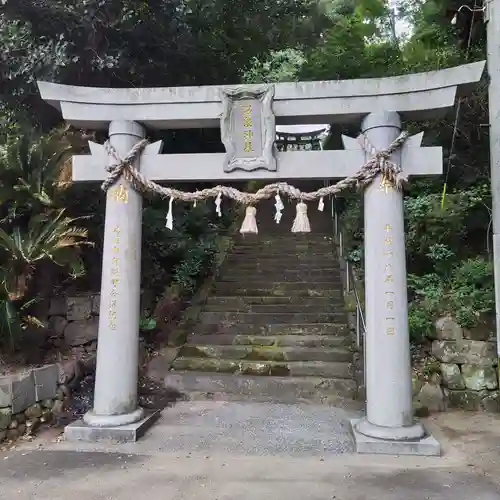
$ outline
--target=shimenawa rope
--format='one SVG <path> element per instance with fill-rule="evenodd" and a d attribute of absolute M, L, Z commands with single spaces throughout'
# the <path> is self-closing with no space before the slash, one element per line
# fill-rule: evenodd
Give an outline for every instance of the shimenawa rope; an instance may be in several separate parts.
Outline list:
<path fill-rule="evenodd" d="M 298 200 L 296 217 L 291 232 L 310 232 L 306 201 L 319 200 L 318 210 L 323 210 L 323 197 L 335 195 L 352 187 L 362 189 L 366 187 L 380 174 L 389 182 L 399 189 L 406 180 L 400 166 L 390 161 L 390 156 L 403 145 L 408 136 L 408 132 L 402 132 L 385 150 L 377 151 L 370 143 L 365 135 L 361 134 L 358 139 L 364 151 L 372 156 L 356 173 L 333 184 L 311 192 L 304 192 L 285 182 L 273 183 L 265 186 L 254 193 L 242 192 L 235 188 L 221 185 L 193 192 L 187 192 L 160 185 L 147 179 L 133 166 L 133 162 L 138 158 L 148 143 L 145 138 L 135 145 L 122 160 L 108 140 L 105 144 L 105 149 L 112 161 L 106 168 L 108 175 L 101 187 L 106 192 L 123 176 L 139 194 L 156 194 L 164 198 L 169 198 L 169 209 L 166 226 L 171 230 L 173 226 L 172 205 L 174 200 L 196 203 L 214 197 L 218 215 L 221 216 L 221 207 L 222 197 L 226 197 L 247 206 L 246 213 L 240 232 L 245 233 L 258 233 L 255 216 L 256 210 L 255 205 L 260 201 L 274 196 L 276 211 L 275 219 L 278 224 L 284 207 L 279 194 L 284 194 L 293 199 Z"/>

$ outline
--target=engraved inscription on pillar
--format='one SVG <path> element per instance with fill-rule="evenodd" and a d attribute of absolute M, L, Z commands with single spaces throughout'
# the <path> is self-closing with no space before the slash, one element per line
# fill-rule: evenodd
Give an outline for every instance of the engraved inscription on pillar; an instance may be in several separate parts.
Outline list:
<path fill-rule="evenodd" d="M 118 286 L 120 282 L 120 233 L 121 231 L 119 226 L 115 226 L 113 229 L 113 240 L 111 266 L 111 285 L 108 312 L 108 328 L 111 330 L 116 330 L 117 326 L 117 310 Z"/>
<path fill-rule="evenodd" d="M 221 89 L 221 98 L 223 105 L 223 111 L 221 119 L 221 138 L 226 150 L 224 165 L 224 171 L 229 172 L 239 169 L 247 171 L 262 169 L 273 171 L 277 169 L 275 154 L 275 119 L 272 109 L 272 102 L 274 94 L 274 85 L 252 85 L 239 87 L 225 88 Z"/>
<path fill-rule="evenodd" d="M 383 260 L 384 272 L 383 276 L 384 280 L 384 293 L 385 331 L 387 335 L 391 336 L 395 335 L 395 323 L 396 319 L 394 315 L 394 302 L 395 293 L 393 287 L 394 282 L 393 267 L 393 245 L 392 226 L 389 224 L 384 224 L 384 241 Z"/>

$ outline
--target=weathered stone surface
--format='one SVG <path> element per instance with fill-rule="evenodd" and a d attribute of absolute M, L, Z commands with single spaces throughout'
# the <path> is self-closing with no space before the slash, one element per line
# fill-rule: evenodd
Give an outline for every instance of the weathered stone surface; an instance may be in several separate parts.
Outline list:
<path fill-rule="evenodd" d="M 482 324 L 470 329 L 463 329 L 464 338 L 472 340 L 481 341 L 488 341 L 492 336 L 492 331 L 486 324 Z"/>
<path fill-rule="evenodd" d="M 66 298 L 62 297 L 56 297 L 51 299 L 49 310 L 49 315 L 52 316 L 66 316 L 67 311 L 67 307 Z"/>
<path fill-rule="evenodd" d="M 92 300 L 92 302 L 91 311 L 93 315 L 99 315 L 100 309 L 100 295 L 98 294 L 99 295 L 94 295 L 91 300 Z"/>
<path fill-rule="evenodd" d="M 23 423 L 26 421 L 26 417 L 25 417 L 24 413 L 20 413 L 13 415 L 13 417 L 12 418 L 16 420 L 19 424 Z"/>
<path fill-rule="evenodd" d="M 27 419 L 33 419 L 38 418 L 42 415 L 43 411 L 41 405 L 37 403 L 27 408 L 24 413 Z"/>
<path fill-rule="evenodd" d="M 470 365 L 464 364 L 462 367 L 462 375 L 466 388 L 477 391 L 484 389 L 498 389 L 498 384 L 496 370 L 493 366 Z"/>
<path fill-rule="evenodd" d="M 25 435 L 24 434 L 26 431 L 26 424 L 24 423 L 20 423 L 18 427 L 18 430 L 19 436 Z"/>
<path fill-rule="evenodd" d="M 47 365 L 33 370 L 33 373 L 35 385 L 35 393 L 36 401 L 50 400 L 55 398 L 59 379 L 59 369 L 57 365 L 53 364 L 51 365 Z"/>
<path fill-rule="evenodd" d="M 161 350 L 160 354 L 154 357 L 148 362 L 146 370 L 146 376 L 150 379 L 154 381 L 162 383 L 170 370 L 173 362 L 176 358 L 179 350 L 178 348 L 166 348 Z"/>
<path fill-rule="evenodd" d="M 412 391 L 413 397 L 416 397 L 419 393 L 423 385 L 423 381 L 421 381 L 416 373 L 412 373 Z"/>
<path fill-rule="evenodd" d="M 2 408 L 4 409 L 0 409 L 0 431 L 2 431 L 6 429 L 10 426 L 12 419 L 12 411 L 8 408 Z"/>
<path fill-rule="evenodd" d="M 450 316 L 446 316 L 437 320 L 435 324 L 436 338 L 442 340 L 459 340 L 463 338 L 463 330 L 461 326 Z"/>
<path fill-rule="evenodd" d="M 439 380 L 432 380 L 424 384 L 415 400 L 421 411 L 424 407 L 431 413 L 445 411 L 446 407 L 444 394 L 440 384 L 440 377 Z"/>
<path fill-rule="evenodd" d="M 460 368 L 457 364 L 453 364 L 441 363 L 441 372 L 444 385 L 450 389 L 456 389 L 460 390 L 465 388 L 464 380 L 463 380 Z"/>
<path fill-rule="evenodd" d="M 457 390 L 453 390 L 448 392 L 448 402 L 450 408 L 458 408 L 470 411 L 474 411 L 479 409 L 481 404 L 481 400 L 488 395 L 488 391 L 477 391 L 465 390 L 461 391 Z"/>
<path fill-rule="evenodd" d="M 84 297 L 72 297 L 67 299 L 67 319 L 70 321 L 79 321 L 88 319 L 91 317 L 92 309 L 92 298 L 83 296 Z"/>
<path fill-rule="evenodd" d="M 0 378 L 0 408 L 10 407 L 12 403 L 11 384 L 11 380 L 10 376 L 4 376 Z"/>
<path fill-rule="evenodd" d="M 13 441 L 19 437 L 19 431 L 16 427 L 16 429 L 8 429 L 6 432 L 5 440 L 6 439 L 12 441 Z"/>
<path fill-rule="evenodd" d="M 4 440 L 6 436 L 7 432 L 7 430 L 0 430 L 0 442 Z"/>
<path fill-rule="evenodd" d="M 500 413 L 500 395 L 499 391 L 492 391 L 481 400 L 481 405 L 484 410 L 488 412 L 495 413 Z"/>
<path fill-rule="evenodd" d="M 18 413 L 23 411 L 28 407 L 36 403 L 35 388 L 34 376 L 32 371 L 25 372 L 14 375 L 11 379 L 12 383 L 12 413 Z"/>
<path fill-rule="evenodd" d="M 49 318 L 48 328 L 52 335 L 59 337 L 63 335 L 68 322 L 66 318 L 62 316 L 53 316 Z"/>
<path fill-rule="evenodd" d="M 68 324 L 64 332 L 65 341 L 68 346 L 77 346 L 86 344 L 98 338 L 98 321 L 97 317 L 89 320 L 74 321 Z"/>
<path fill-rule="evenodd" d="M 467 340 L 460 340 L 456 341 L 446 340 L 435 340 L 432 344 L 432 354 L 439 360 L 444 363 L 475 364 L 486 366 L 494 366 L 497 362 L 495 345 L 490 342 Z"/>
<path fill-rule="evenodd" d="M 239 363 L 236 361 L 225 360 L 205 358 L 183 358 L 179 357 L 173 361 L 172 367 L 178 370 L 199 371 L 227 373 L 236 373 L 239 369 Z"/>

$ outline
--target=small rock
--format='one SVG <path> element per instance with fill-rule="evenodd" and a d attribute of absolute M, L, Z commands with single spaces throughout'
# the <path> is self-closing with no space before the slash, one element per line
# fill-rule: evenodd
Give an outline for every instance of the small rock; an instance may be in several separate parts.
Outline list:
<path fill-rule="evenodd" d="M 412 391 L 413 397 L 417 396 L 421 389 L 423 385 L 423 383 L 415 372 L 412 375 Z"/>
<path fill-rule="evenodd" d="M 4 409 L 0 409 L 0 431 L 2 431 L 6 430 L 9 426 L 12 420 L 12 412 L 10 408 L 2 408 Z"/>
<path fill-rule="evenodd" d="M 41 405 L 37 403 L 27 408 L 24 413 L 27 419 L 33 419 L 41 417 L 41 416 L 43 412 Z"/>
<path fill-rule="evenodd" d="M 481 405 L 484 410 L 491 413 L 500 413 L 500 396 L 499 391 L 492 391 L 481 400 Z"/>
<path fill-rule="evenodd" d="M 67 319 L 70 321 L 79 321 L 86 320 L 90 318 L 92 313 L 92 298 L 88 296 L 83 296 L 81 297 L 72 297 L 67 299 Z"/>
<path fill-rule="evenodd" d="M 98 334 L 98 318 L 91 318 L 93 319 L 75 321 L 68 324 L 64 331 L 64 336 L 66 344 L 70 346 L 80 346 L 89 343 L 94 340 L 97 340 Z"/>
<path fill-rule="evenodd" d="M 9 429 L 16 429 L 18 426 L 19 425 L 17 420 L 12 420 L 8 428 Z"/>
<path fill-rule="evenodd" d="M 491 337 L 492 330 L 485 324 L 480 324 L 474 328 L 468 329 L 464 329 L 464 338 L 472 340 L 481 341 L 488 341 Z"/>
<path fill-rule="evenodd" d="M 28 435 L 32 435 L 37 431 L 41 424 L 40 420 L 38 419 L 34 419 L 32 420 L 28 420 L 25 425 L 26 425 L 26 434 Z"/>
<path fill-rule="evenodd" d="M 68 322 L 66 318 L 62 316 L 53 316 L 49 318 L 48 328 L 52 335 L 60 338 L 63 334 Z"/>
<path fill-rule="evenodd" d="M 443 380 L 443 384 L 450 389 L 464 389 L 465 387 L 464 381 L 459 367 L 457 364 L 453 364 L 441 363 L 441 372 Z"/>
<path fill-rule="evenodd" d="M 453 391 L 449 391 L 448 398 L 449 406 L 452 408 L 458 408 L 469 411 L 474 411 L 479 409 L 481 404 L 481 400 L 488 395 L 486 391 L 457 390 L 456 390 L 451 390 Z"/>
<path fill-rule="evenodd" d="M 13 414 L 13 419 L 14 419 L 20 424 L 24 423 L 26 421 L 26 417 L 25 417 L 24 413 L 18 413 L 14 415 Z"/>
<path fill-rule="evenodd" d="M 40 418 L 40 422 L 45 423 L 51 422 L 53 417 L 52 411 L 48 409 L 44 409 Z"/>
<path fill-rule="evenodd" d="M 479 391 L 485 389 L 498 389 L 498 384 L 496 370 L 493 366 L 486 366 L 470 365 L 464 364 L 462 367 L 462 376 L 467 388 L 472 390 Z"/>
<path fill-rule="evenodd" d="M 496 347 L 493 342 L 488 342 L 469 340 L 460 340 L 456 341 L 446 340 L 435 340 L 432 344 L 432 354 L 439 360 L 444 363 L 469 364 L 476 364 L 484 366 L 492 366 L 497 363 Z"/>
<path fill-rule="evenodd" d="M 49 316 L 65 316 L 67 311 L 67 307 L 66 300 L 64 297 L 56 297 L 51 299 L 49 311 Z"/>
<path fill-rule="evenodd" d="M 430 381 L 425 383 L 417 396 L 416 401 L 421 407 L 425 407 L 430 413 L 445 411 L 445 399 L 443 391 L 440 384 L 442 378 L 437 374 L 433 374 Z"/>
<path fill-rule="evenodd" d="M 64 402 L 61 400 L 56 400 L 52 408 L 52 414 L 55 415 L 61 415 L 64 411 Z"/>
<path fill-rule="evenodd" d="M 16 427 L 16 429 L 8 429 L 6 432 L 6 439 L 11 441 L 16 440 L 19 436 L 19 431 Z"/>
<path fill-rule="evenodd" d="M 436 335 L 437 339 L 442 340 L 458 340 L 463 338 L 463 330 L 461 326 L 450 316 L 446 316 L 437 320 L 435 324 Z"/>
<path fill-rule="evenodd" d="M 50 399 L 46 399 L 42 401 L 41 404 L 43 408 L 47 408 L 49 409 L 53 407 L 54 401 L 55 400 Z"/>

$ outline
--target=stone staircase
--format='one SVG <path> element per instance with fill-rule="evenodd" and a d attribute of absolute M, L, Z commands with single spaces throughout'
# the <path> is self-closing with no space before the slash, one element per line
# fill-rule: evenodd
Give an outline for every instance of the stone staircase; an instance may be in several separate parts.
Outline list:
<path fill-rule="evenodd" d="M 329 225 L 315 224 L 323 233 L 315 231 L 306 235 L 290 233 L 291 219 L 277 227 L 264 220 L 259 222 L 259 235 L 239 236 L 221 269 L 196 325 L 172 365 L 172 370 L 166 380 L 167 385 L 194 398 L 251 399 L 255 401 L 273 401 L 289 403 L 305 400 L 334 404 L 357 397 L 352 367 L 353 351 L 344 305 L 339 264 L 331 237 L 327 232 Z"/>

